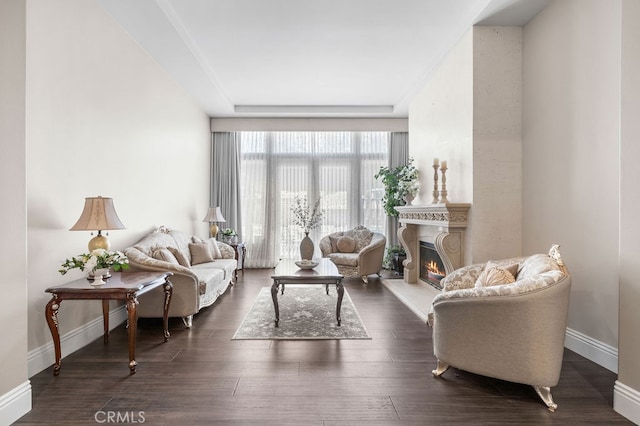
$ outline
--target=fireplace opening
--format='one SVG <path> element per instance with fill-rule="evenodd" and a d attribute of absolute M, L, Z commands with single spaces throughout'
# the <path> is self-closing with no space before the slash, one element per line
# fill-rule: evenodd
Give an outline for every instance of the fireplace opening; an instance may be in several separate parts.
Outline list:
<path fill-rule="evenodd" d="M 419 249 L 420 247 L 420 266 L 419 277 L 422 281 L 426 282 L 439 290 L 442 289 L 441 280 L 446 276 L 446 271 L 440 255 L 436 251 L 434 244 L 424 241 L 420 241 Z"/>

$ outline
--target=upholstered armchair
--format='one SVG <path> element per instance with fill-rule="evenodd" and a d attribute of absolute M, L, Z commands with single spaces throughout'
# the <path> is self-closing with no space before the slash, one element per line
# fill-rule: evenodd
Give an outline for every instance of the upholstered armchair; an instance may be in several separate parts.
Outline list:
<path fill-rule="evenodd" d="M 383 234 L 371 231 L 363 226 L 358 226 L 350 231 L 332 233 L 322 238 L 319 244 L 323 256 L 331 259 L 336 265 L 341 274 L 348 277 L 359 276 L 367 284 L 369 274 L 378 274 L 382 268 L 386 239 Z"/>
<path fill-rule="evenodd" d="M 433 328 L 433 345 L 438 367 L 432 373 L 437 377 L 442 375 L 450 366 L 477 374 L 509 381 L 531 385 L 550 410 L 554 412 L 557 407 L 552 398 L 550 388 L 558 383 L 562 364 L 571 279 L 558 251 L 558 246 L 553 246 L 548 255 L 540 254 L 463 267 L 447 275 L 442 281 L 443 291 L 434 298 L 428 322 Z"/>

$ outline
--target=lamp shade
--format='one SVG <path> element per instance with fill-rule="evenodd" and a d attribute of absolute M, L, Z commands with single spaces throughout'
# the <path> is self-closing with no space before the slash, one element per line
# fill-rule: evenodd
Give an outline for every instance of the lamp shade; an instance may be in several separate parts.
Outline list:
<path fill-rule="evenodd" d="M 89 197 L 85 198 L 85 203 L 84 208 L 80 217 L 76 223 L 70 230 L 76 231 L 87 230 L 96 231 L 126 229 L 120 220 L 115 210 L 112 198 L 97 196 L 99 197 Z"/>
<path fill-rule="evenodd" d="M 221 213 L 220 207 L 210 207 L 204 219 L 203 218 L 203 222 L 226 222 L 226 221 Z"/>

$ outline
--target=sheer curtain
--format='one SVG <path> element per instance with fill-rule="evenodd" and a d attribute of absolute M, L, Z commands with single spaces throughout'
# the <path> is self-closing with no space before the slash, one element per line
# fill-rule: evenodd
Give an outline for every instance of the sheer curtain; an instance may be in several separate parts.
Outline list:
<path fill-rule="evenodd" d="M 304 235 L 302 229 L 292 224 L 291 207 L 296 196 L 306 198 L 311 206 L 319 196 L 324 214 L 322 225 L 312 231 L 310 236 L 316 245 L 315 256 L 320 256 L 318 244 L 321 237 L 335 231 L 346 230 L 360 224 L 378 232 L 386 232 L 386 218 L 381 202 L 384 189 L 374 177 L 380 167 L 388 164 L 389 132 L 239 132 L 237 136 L 241 146 L 241 192 L 243 235 L 248 250 L 247 267 L 273 267 L 279 258 L 299 257 L 299 244 Z"/>

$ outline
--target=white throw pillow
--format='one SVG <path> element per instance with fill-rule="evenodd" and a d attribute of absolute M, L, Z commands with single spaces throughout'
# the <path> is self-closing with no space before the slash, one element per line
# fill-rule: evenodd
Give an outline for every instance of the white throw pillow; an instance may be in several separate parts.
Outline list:
<path fill-rule="evenodd" d="M 208 239 L 211 250 L 211 254 L 212 253 L 214 259 L 218 259 L 222 258 L 222 255 L 216 238 L 211 238 L 209 240 Z"/>

